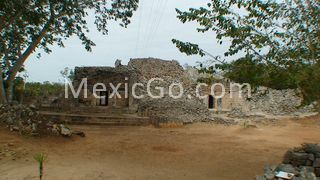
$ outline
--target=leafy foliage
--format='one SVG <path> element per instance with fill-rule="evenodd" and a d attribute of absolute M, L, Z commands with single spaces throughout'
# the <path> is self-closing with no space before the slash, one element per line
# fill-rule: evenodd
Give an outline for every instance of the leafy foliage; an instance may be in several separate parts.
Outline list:
<path fill-rule="evenodd" d="M 320 2 L 316 0 L 292 0 L 284 1 L 268 0 L 264 1 L 234 0 L 224 0 L 220 1 L 213 1 L 205 7 L 197 8 L 191 8 L 187 11 L 183 12 L 177 9 L 178 17 L 181 22 L 195 21 L 201 26 L 196 29 L 200 32 L 214 31 L 216 34 L 216 38 L 221 45 L 225 40 L 230 46 L 224 54 L 226 56 L 243 55 L 239 58 L 236 58 L 233 62 L 216 64 L 215 68 L 225 71 L 225 76 L 235 81 L 251 83 L 254 85 L 262 85 L 278 89 L 293 88 L 300 88 L 307 99 L 320 99 L 320 91 L 318 77 L 319 77 L 320 43 Z M 173 39 L 173 41 L 180 50 L 188 55 L 195 54 L 203 55 L 201 50 L 198 45 Z"/>
<path fill-rule="evenodd" d="M 55 44 L 64 48 L 64 41 L 72 36 L 77 36 L 81 41 L 87 51 L 91 51 L 94 44 L 87 35 L 89 31 L 86 19 L 89 14 L 93 14 L 95 18 L 94 22 L 98 30 L 104 34 L 108 34 L 108 23 L 110 20 L 119 21 L 121 26 L 126 27 L 130 22 L 130 18 L 133 14 L 133 11 L 137 9 L 138 4 L 138 0 L 49 0 L 17 0 L 13 1 L 0 1 L 0 74 L 0 97 L 2 101 L 11 100 L 12 82 L 19 71 L 23 70 L 23 66 L 28 57 L 37 50 L 40 49 L 47 53 L 51 52 L 50 46 Z"/>

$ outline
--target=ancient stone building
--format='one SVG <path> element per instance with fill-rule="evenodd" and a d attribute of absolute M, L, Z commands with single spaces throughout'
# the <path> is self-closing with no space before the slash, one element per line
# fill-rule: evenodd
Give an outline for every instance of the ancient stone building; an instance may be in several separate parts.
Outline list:
<path fill-rule="evenodd" d="M 79 87 L 84 77 L 86 78 L 88 94 L 87 98 L 83 97 L 83 91 L 81 96 L 79 99 L 80 105 L 85 106 L 90 106 L 113 107 L 129 107 L 129 98 L 125 98 L 125 83 L 129 83 L 130 75 L 129 71 L 125 68 L 101 67 L 75 67 L 75 75 L 73 83 L 76 88 L 80 88 Z M 110 98 L 112 91 L 112 85 L 110 87 L 110 83 L 111 83 L 116 86 L 120 84 L 117 92 L 124 98 L 118 98 L 116 95 Z M 104 96 L 104 98 L 97 98 L 93 96 L 93 89 L 95 85 L 97 89 L 102 89 L 103 84 L 106 88 L 97 92 L 97 96 Z"/>
<path fill-rule="evenodd" d="M 180 121 L 184 122 L 212 120 L 215 113 L 229 112 L 235 109 L 248 113 L 253 112 L 274 112 L 278 113 L 278 110 L 284 111 L 289 109 L 292 110 L 301 104 L 301 98 L 295 95 L 293 90 L 279 91 L 266 89 L 263 93 L 257 92 L 250 96 L 248 91 L 238 86 L 232 86 L 229 80 L 223 79 L 219 80 L 212 90 L 212 84 L 204 85 L 199 88 L 199 93 L 196 90 L 199 84 L 198 79 L 201 75 L 194 69 L 183 69 L 176 60 L 168 61 L 151 58 L 145 59 L 131 59 L 127 65 L 121 65 L 121 61 L 117 60 L 114 67 L 76 67 L 73 84 L 76 89 L 80 87 L 83 78 L 87 78 L 87 98 L 84 98 L 84 94 L 82 90 L 80 98 L 76 99 L 78 106 L 105 109 L 124 109 L 142 116 L 146 116 L 165 121 Z M 100 89 L 97 95 L 106 97 L 100 98 L 94 97 L 93 92 L 94 87 Z M 156 96 L 160 95 L 163 89 L 163 96 L 159 98 L 151 98 L 150 93 Z M 170 86 L 172 94 L 176 95 L 183 94 L 178 98 L 172 98 L 170 95 Z M 148 82 L 153 78 L 157 78 L 153 80 L 148 89 Z M 116 87 L 118 94 L 112 94 Z M 198 98 L 197 93 L 202 95 L 204 98 Z M 178 88 L 178 83 L 182 85 L 183 89 Z M 219 97 L 223 91 L 225 96 Z M 102 89 L 102 83 L 107 87 Z M 137 98 L 133 95 L 141 97 L 144 98 Z M 272 104 L 269 106 L 264 106 L 267 104 Z"/>

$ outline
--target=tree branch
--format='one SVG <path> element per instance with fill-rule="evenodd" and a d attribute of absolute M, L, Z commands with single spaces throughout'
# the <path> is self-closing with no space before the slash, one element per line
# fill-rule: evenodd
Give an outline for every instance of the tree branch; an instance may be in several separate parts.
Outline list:
<path fill-rule="evenodd" d="M 12 71 L 9 76 L 9 81 L 14 79 L 18 71 L 20 70 L 24 63 L 27 59 L 29 57 L 39 44 L 49 29 L 53 21 L 53 20 L 51 17 L 46 24 L 44 26 L 35 40 L 33 40 L 31 44 L 29 46 L 22 54 L 18 59 L 17 62 L 13 67 Z"/>

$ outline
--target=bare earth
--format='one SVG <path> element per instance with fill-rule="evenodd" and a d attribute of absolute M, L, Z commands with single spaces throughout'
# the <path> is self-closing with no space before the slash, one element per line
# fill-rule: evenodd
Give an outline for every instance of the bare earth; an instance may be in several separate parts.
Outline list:
<path fill-rule="evenodd" d="M 264 166 L 270 164 L 278 164 L 287 149 L 305 142 L 320 143 L 320 118 L 317 116 L 300 120 L 284 120 L 275 126 L 262 126 L 246 129 L 240 126 L 225 126 L 201 123 L 190 125 L 180 128 L 166 128 L 158 129 L 151 127 L 112 127 L 84 126 L 76 126 L 72 128 L 86 132 L 87 137 L 83 138 L 79 137 L 66 138 L 56 137 L 37 138 L 25 137 L 10 132 L 6 129 L 0 127 L 0 179 L 20 180 L 25 179 L 37 179 L 38 167 L 32 155 L 43 151 L 48 157 L 45 166 L 44 180 L 66 180 L 135 179 L 198 179 L 231 180 L 250 180 L 258 174 L 262 174 Z"/>

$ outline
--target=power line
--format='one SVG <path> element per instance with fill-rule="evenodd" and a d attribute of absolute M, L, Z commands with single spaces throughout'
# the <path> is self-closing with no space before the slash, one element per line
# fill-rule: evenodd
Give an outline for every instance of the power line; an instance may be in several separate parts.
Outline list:
<path fill-rule="evenodd" d="M 157 35 L 158 29 L 161 22 L 167 6 L 168 0 L 158 0 L 164 3 L 160 3 L 162 4 L 158 6 L 163 6 L 160 9 L 160 15 L 157 22 L 156 21 L 156 25 L 154 29 L 152 29 L 152 31 L 148 39 L 149 40 L 148 43 L 148 45 L 150 41 L 152 45 L 152 41 L 153 42 L 155 36 Z"/>
<path fill-rule="evenodd" d="M 154 21 L 152 21 L 151 27 L 149 31 L 149 32 L 146 37 L 147 37 L 146 40 L 146 45 L 145 43 L 146 47 L 147 47 L 150 41 L 151 36 L 152 37 L 154 30 L 154 29 L 156 26 L 158 19 L 159 21 L 159 16 L 156 15 L 158 15 L 155 10 L 154 14 L 155 18 Z M 157 0 L 157 5 L 158 9 L 162 9 L 160 8 L 162 3 L 162 2 L 161 0 Z"/>
<path fill-rule="evenodd" d="M 147 30 L 153 29 L 152 28 L 152 27 L 154 20 L 155 13 L 153 13 L 154 9 L 155 1 L 157 0 L 152 0 L 152 4 L 150 9 L 148 17 L 147 17 L 148 19 L 146 27 L 146 33 L 143 34 L 145 34 L 144 38 L 145 36 L 143 43 L 143 47 L 145 48 L 147 47 L 148 33 L 148 32 L 151 32 Z"/>
<path fill-rule="evenodd" d="M 140 0 L 140 2 L 141 2 L 139 6 L 140 8 L 139 17 L 138 32 L 136 41 L 136 45 L 135 49 L 136 57 L 138 54 L 138 48 L 140 39 L 141 27 L 142 18 L 143 8 L 142 9 L 143 5 L 143 0 Z"/>

